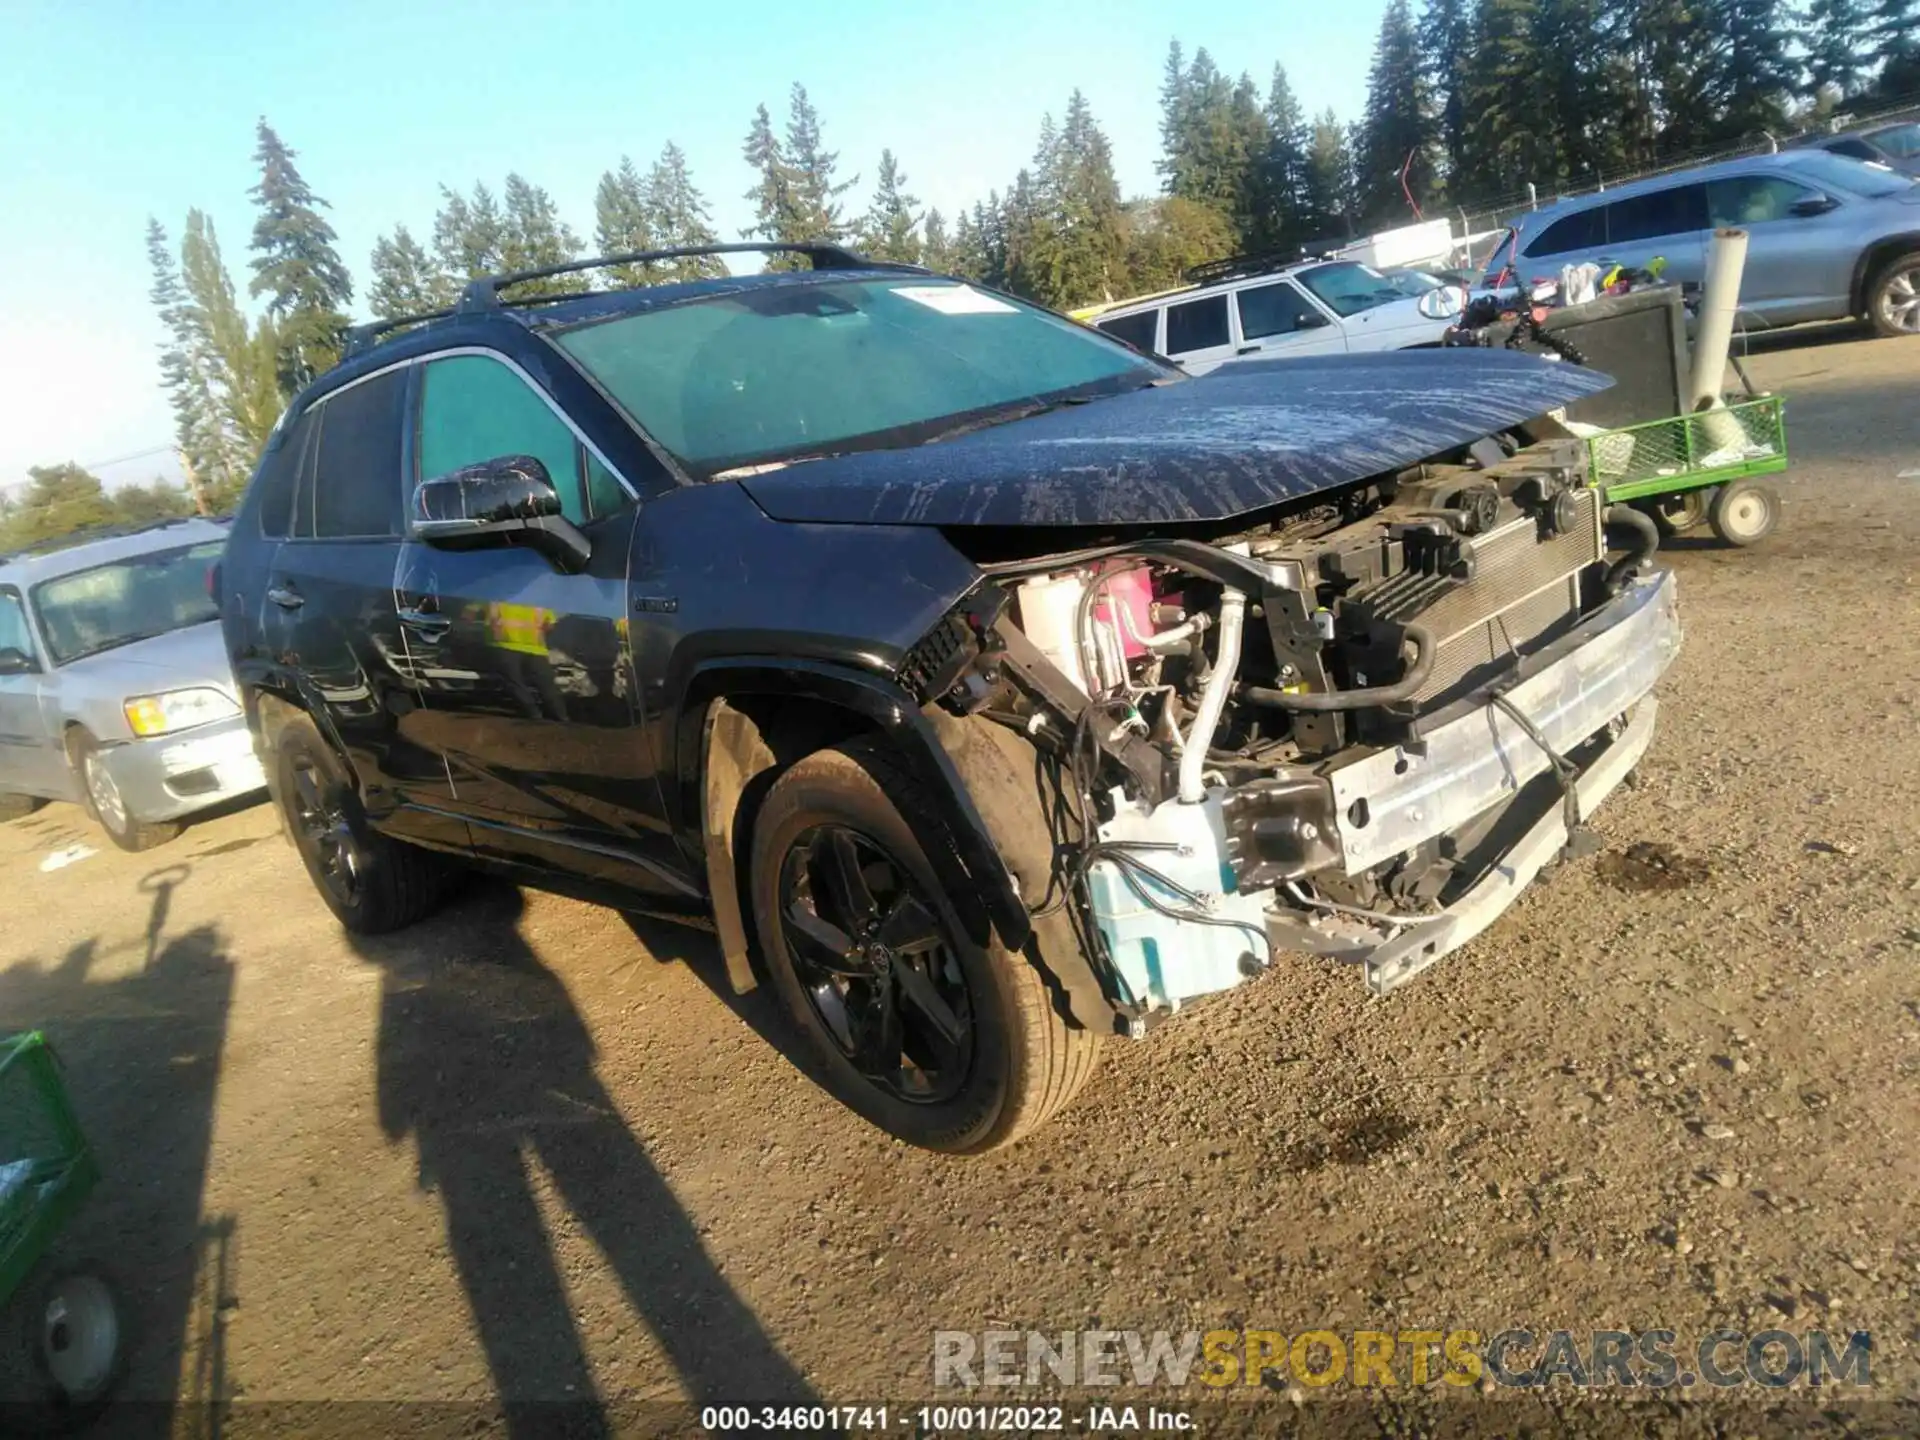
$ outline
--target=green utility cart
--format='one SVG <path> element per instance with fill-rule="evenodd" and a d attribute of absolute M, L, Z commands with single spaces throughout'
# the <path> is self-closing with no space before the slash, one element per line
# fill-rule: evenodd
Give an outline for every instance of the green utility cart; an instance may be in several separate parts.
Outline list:
<path fill-rule="evenodd" d="M 99 1180 L 99 1167 L 69 1103 L 56 1057 L 41 1034 L 32 1032 L 0 1040 L 0 1433 L 70 1428 L 88 1419 L 107 1403 L 124 1365 L 123 1327 L 114 1288 L 98 1270 L 55 1263 L 53 1245 Z"/>
<path fill-rule="evenodd" d="M 1649 513 L 1664 534 L 1672 535 L 1706 522 L 1723 543 L 1746 547 L 1773 531 L 1781 509 L 1777 491 L 1763 478 L 1785 470 L 1788 462 L 1782 396 L 1763 395 L 1731 401 L 1724 407 L 1611 429 L 1584 436 L 1594 477 L 1610 503 L 1629 502 Z"/>

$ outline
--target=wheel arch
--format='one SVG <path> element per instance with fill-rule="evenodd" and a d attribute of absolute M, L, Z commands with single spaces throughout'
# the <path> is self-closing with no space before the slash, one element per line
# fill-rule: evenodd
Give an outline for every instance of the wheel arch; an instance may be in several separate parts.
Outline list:
<path fill-rule="evenodd" d="M 1855 265 L 1850 292 L 1850 314 L 1863 315 L 1867 313 L 1868 290 L 1881 268 L 1899 255 L 1920 250 L 1920 230 L 1880 238 L 1864 249 Z"/>

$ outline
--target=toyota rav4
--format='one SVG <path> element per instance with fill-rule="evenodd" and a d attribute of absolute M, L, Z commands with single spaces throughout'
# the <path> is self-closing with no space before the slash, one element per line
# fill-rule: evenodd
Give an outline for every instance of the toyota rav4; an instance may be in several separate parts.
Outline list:
<path fill-rule="evenodd" d="M 733 248 L 792 251 L 812 267 L 515 303 L 517 275 L 474 281 L 453 311 L 356 335 L 344 362 L 297 397 L 270 442 L 238 516 L 218 579 L 229 653 L 271 786 L 319 894 L 352 932 L 387 931 L 424 918 L 463 868 L 712 925 L 732 985 L 771 980 L 832 1093 L 892 1135 L 933 1149 L 978 1153 L 1029 1133 L 1087 1082 L 1101 1044 L 1268 971 L 1287 986 L 1315 983 L 1289 956 L 1346 960 L 1374 993 L 1390 991 L 1491 924 L 1541 869 L 1582 849 L 1585 818 L 1642 757 L 1655 719 L 1650 691 L 1680 645 L 1672 576 L 1650 564 L 1657 540 L 1644 516 L 1604 505 L 1552 411 L 1611 382 L 1590 371 L 1525 355 L 1460 350 L 1244 363 L 1199 379 L 1014 297 L 824 246 Z"/>

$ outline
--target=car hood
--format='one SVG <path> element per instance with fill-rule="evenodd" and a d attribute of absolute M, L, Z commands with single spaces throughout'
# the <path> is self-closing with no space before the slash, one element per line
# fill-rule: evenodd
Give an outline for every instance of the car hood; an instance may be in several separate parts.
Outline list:
<path fill-rule="evenodd" d="M 150 693 L 193 686 L 213 686 L 233 696 L 231 672 L 219 622 L 214 620 L 114 648 L 74 661 L 62 668 L 65 675 L 95 683 L 113 682 L 129 694 Z"/>
<path fill-rule="evenodd" d="M 1222 520 L 1417 463 L 1611 386 L 1610 376 L 1516 352 L 1460 349 L 1238 362 L 1198 378 L 1059 409 L 917 448 L 863 452 L 796 463 L 738 480 L 771 517 L 786 521 L 944 526 L 1095 526 Z"/>

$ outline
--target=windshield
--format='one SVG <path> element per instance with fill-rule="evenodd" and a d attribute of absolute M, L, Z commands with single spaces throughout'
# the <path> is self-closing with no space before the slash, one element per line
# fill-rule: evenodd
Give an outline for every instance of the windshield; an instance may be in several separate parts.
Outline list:
<path fill-rule="evenodd" d="M 1920 158 L 1920 123 L 1909 123 L 1873 133 L 1870 137 L 1873 144 L 1886 154 L 1902 159 Z"/>
<path fill-rule="evenodd" d="M 216 540 L 192 546 L 143 554 L 45 581 L 33 589 L 33 603 L 53 661 L 59 665 L 160 634 L 219 619 L 219 610 L 208 589 L 207 572 L 221 557 L 224 541 Z"/>
<path fill-rule="evenodd" d="M 1442 288 L 1443 282 L 1432 275 L 1421 271 L 1400 269 L 1383 272 L 1388 281 L 1400 294 L 1415 296 Z"/>
<path fill-rule="evenodd" d="M 1299 272 L 1295 277 L 1318 298 L 1344 318 L 1405 297 L 1388 277 L 1372 267 L 1354 262 L 1336 262 Z"/>
<path fill-rule="evenodd" d="M 1793 170 L 1802 176 L 1865 197 L 1874 198 L 1897 194 L 1910 188 L 1917 182 L 1882 165 L 1822 151 L 1809 151 L 1792 156 Z"/>
<path fill-rule="evenodd" d="M 824 454 L 925 443 L 956 431 L 1057 403 L 1136 389 L 1167 377 L 1168 370 L 1115 342 L 1044 311 L 954 282 L 926 277 L 768 284 L 584 325 L 559 334 L 558 342 L 654 440 L 695 470 L 712 476 L 734 468 Z"/>

